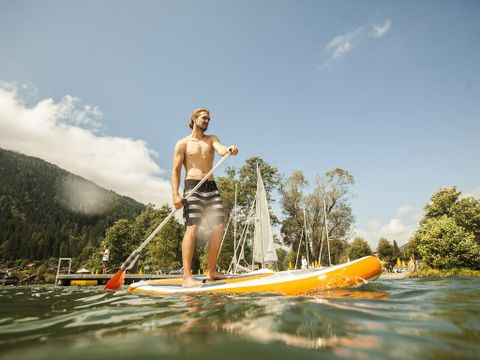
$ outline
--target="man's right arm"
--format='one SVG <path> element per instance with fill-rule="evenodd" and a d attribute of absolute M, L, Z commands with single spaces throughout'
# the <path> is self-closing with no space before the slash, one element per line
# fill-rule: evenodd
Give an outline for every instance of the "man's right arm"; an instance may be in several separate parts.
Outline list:
<path fill-rule="evenodd" d="M 181 174 L 181 170 L 183 165 L 184 159 L 185 150 L 184 146 L 185 146 L 183 142 L 179 141 L 175 146 L 173 162 L 172 169 L 171 184 L 172 188 L 172 192 L 173 204 L 176 209 L 179 209 L 183 207 L 182 201 L 182 197 L 179 193 L 180 180 Z"/>

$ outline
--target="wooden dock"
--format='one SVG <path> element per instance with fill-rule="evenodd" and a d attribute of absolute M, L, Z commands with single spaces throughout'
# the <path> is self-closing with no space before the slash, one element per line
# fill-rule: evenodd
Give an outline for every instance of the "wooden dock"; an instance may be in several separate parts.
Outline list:
<path fill-rule="evenodd" d="M 106 285 L 108 281 L 112 278 L 114 274 L 57 274 L 56 285 L 65 286 Z M 125 279 L 124 284 L 130 284 L 137 281 L 146 280 L 160 279 L 177 278 L 182 276 L 180 275 L 169 275 L 139 274 L 128 274 L 127 272 Z"/>
<path fill-rule="evenodd" d="M 71 268 L 72 258 L 59 258 L 55 280 L 55 284 L 61 286 L 85 286 L 106 285 L 108 282 L 115 274 L 103 274 L 81 273 L 71 273 Z M 181 274 L 172 275 L 168 274 L 131 274 L 127 273 L 125 277 L 124 284 L 128 285 L 134 282 L 145 280 L 167 279 L 172 278 L 178 278 L 182 276 Z M 61 266 L 62 262 L 67 262 L 68 266 L 63 268 L 66 273 L 61 274 Z"/>

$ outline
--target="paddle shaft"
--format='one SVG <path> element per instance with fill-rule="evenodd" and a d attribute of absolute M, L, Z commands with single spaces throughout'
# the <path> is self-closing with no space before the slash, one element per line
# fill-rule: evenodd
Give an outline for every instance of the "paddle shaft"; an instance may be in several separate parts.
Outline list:
<path fill-rule="evenodd" d="M 141 252 L 145 247 L 165 225 L 171 218 L 176 213 L 177 209 L 174 208 L 172 211 L 155 229 L 144 241 L 137 249 L 133 251 L 131 255 L 125 260 L 121 267 L 121 270 L 125 270 L 131 268 L 140 255 Z M 226 152 L 228 153 L 222 157 L 218 162 L 200 181 L 184 198 L 185 200 L 189 198 L 218 168 L 231 154 L 230 152 Z"/>

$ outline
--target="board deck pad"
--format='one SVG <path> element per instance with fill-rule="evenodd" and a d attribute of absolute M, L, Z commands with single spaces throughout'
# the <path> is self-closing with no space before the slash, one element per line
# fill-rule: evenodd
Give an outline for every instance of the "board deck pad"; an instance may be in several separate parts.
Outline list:
<path fill-rule="evenodd" d="M 214 286 L 221 284 L 229 284 L 249 280 L 261 278 L 272 275 L 275 273 L 268 270 L 257 273 L 251 273 L 239 275 L 235 275 L 229 276 L 225 279 L 212 280 L 206 277 L 199 277 L 193 278 L 203 284 L 195 288 L 203 287 Z M 182 287 L 183 278 L 177 278 L 173 279 L 163 279 L 144 282 L 149 286 L 159 287 L 163 286 L 174 287 Z"/>

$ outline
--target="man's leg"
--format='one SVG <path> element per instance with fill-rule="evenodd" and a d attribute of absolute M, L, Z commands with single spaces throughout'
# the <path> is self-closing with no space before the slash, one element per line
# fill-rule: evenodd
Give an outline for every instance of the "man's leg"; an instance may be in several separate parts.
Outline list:
<path fill-rule="evenodd" d="M 183 279 L 182 286 L 186 288 L 198 286 L 202 283 L 194 280 L 192 276 L 191 266 L 194 250 L 196 237 L 197 237 L 199 226 L 197 225 L 188 225 L 182 243 L 182 250 L 183 272 Z"/>
<path fill-rule="evenodd" d="M 216 225 L 214 230 L 213 235 L 208 247 L 208 274 L 209 278 L 214 279 L 222 279 L 227 277 L 224 274 L 217 272 L 216 268 L 217 260 L 219 249 L 224 232 L 224 225 L 225 224 L 221 223 Z"/>

